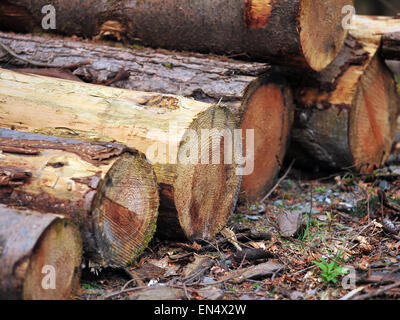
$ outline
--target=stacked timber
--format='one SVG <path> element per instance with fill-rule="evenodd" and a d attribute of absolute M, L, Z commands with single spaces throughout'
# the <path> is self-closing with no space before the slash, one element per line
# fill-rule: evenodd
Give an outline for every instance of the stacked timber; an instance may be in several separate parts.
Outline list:
<path fill-rule="evenodd" d="M 235 131 L 238 127 L 235 118 L 227 108 L 177 96 L 131 91 L 39 76 L 33 76 L 0 69 L 0 94 L 2 98 L 2 107 L 0 111 L 0 126 L 25 131 L 33 131 L 53 136 L 65 136 L 88 140 L 117 141 L 146 154 L 149 161 L 153 164 L 161 191 L 159 223 L 159 232 L 173 237 L 200 238 L 211 239 L 225 227 L 228 218 L 235 207 L 241 182 L 242 154 L 242 137 Z M 116 197 L 125 195 L 137 185 L 141 186 L 143 177 L 133 179 L 122 170 L 121 173 L 124 183 L 117 184 Z M 133 195 L 126 197 L 126 203 L 132 201 L 133 205 L 140 204 Z M 107 150 L 101 150 L 99 157 L 107 159 Z M 140 217 L 147 218 L 140 208 L 135 210 Z M 101 215 L 111 214 L 112 210 L 105 209 Z M 112 182 L 104 186 L 115 186 Z M 114 155 L 114 147 L 109 151 Z M 145 203 L 144 209 L 149 208 Z"/>
<path fill-rule="evenodd" d="M 159 236 L 177 239 L 213 239 L 225 226 L 239 199 L 252 203 L 262 198 L 272 187 L 281 168 L 290 142 L 290 156 L 305 164 L 338 170 L 348 169 L 369 173 L 387 161 L 395 137 L 399 107 L 394 77 L 384 60 L 400 60 L 400 19 L 355 16 L 349 36 L 343 25 L 343 10 L 352 0 L 313 1 L 309 0 L 202 0 L 194 1 L 172 0 L 110 1 L 58 0 L 51 3 L 57 16 L 57 27 L 53 32 L 66 36 L 92 38 L 82 43 L 65 38 L 0 32 L 0 62 L 4 67 L 17 66 L 15 70 L 0 69 L 0 225 L 0 297 L 30 299 L 69 298 L 77 286 L 82 249 L 89 267 L 124 267 L 135 261 L 147 246 L 157 228 Z M 42 9 L 49 1 L 6 0 L 0 4 L 0 29 L 18 32 L 29 32 L 41 27 L 43 16 Z M 43 268 L 53 266 L 62 285 L 54 291 L 48 291 L 49 283 L 43 285 Z M 252 61 L 234 61 L 230 57 L 236 57 Z M 124 43 L 110 45 L 107 39 Z"/>
<path fill-rule="evenodd" d="M 56 300 L 61 299 L 69 299 L 76 291 L 79 286 L 79 280 L 82 255 L 82 241 L 78 230 L 69 220 L 53 214 L 42 214 L 35 212 L 10 208 L 0 204 L 0 299 Z"/>
<path fill-rule="evenodd" d="M 51 2 L 57 15 L 55 32 L 70 36 L 99 37 L 108 36 L 120 41 L 136 42 L 148 46 L 207 53 L 211 52 L 221 54 L 238 55 L 255 59 L 267 59 L 276 63 L 296 66 L 307 69 L 322 70 L 338 55 L 348 32 L 342 26 L 343 15 L 342 11 L 344 6 L 353 4 L 353 0 L 326 0 L 322 1 L 304 0 L 235 0 L 231 1 L 221 0 L 199 0 L 195 1 L 173 0 L 168 1 L 152 0 L 126 0 L 118 1 L 100 0 L 94 5 L 92 0 L 59 0 Z M 10 10 L 4 10 L 1 19 L 10 19 L 9 11 L 15 16 L 19 16 L 22 23 L 33 21 L 40 28 L 43 19 L 42 8 L 50 3 L 46 0 L 33 1 L 27 0 L 7 0 Z M 22 28 L 8 23 L 8 28 Z"/>
<path fill-rule="evenodd" d="M 70 218 L 80 229 L 84 245 L 85 255 L 91 267 L 123 267 L 134 261 L 146 247 L 154 234 L 159 200 L 157 185 L 152 167 L 140 152 L 115 143 L 89 142 L 22 132 L 0 128 L 0 203 L 12 206 L 22 206 L 39 212 L 60 214 Z M 20 119 L 29 118 L 26 108 L 24 114 Z M 38 112 L 39 117 L 44 118 L 43 113 Z M 12 109 L 4 108 L 6 112 Z M 23 122 L 19 121 L 19 127 Z"/>
<path fill-rule="evenodd" d="M 78 76 L 86 81 L 101 83 L 109 80 L 122 70 L 129 73 L 129 77 L 113 84 L 112 86 L 132 90 L 139 90 L 169 94 L 176 93 L 199 101 L 228 106 L 242 129 L 245 156 L 254 160 L 248 163 L 243 173 L 240 197 L 242 201 L 253 202 L 263 197 L 268 190 L 272 187 L 281 168 L 290 139 L 290 129 L 292 124 L 294 111 L 292 93 L 289 85 L 279 71 L 263 63 L 235 61 L 221 57 L 201 54 L 192 54 L 146 48 L 138 50 L 127 48 L 120 48 L 88 43 L 83 48 L 81 43 L 65 39 L 49 38 L 0 32 L 0 41 L 23 58 L 43 64 L 52 56 L 52 63 L 60 67 L 73 64 L 78 65 L 87 61 L 93 61 L 90 65 L 79 66 L 72 75 Z M 52 75 L 55 69 L 30 69 L 22 68 L 15 71 Z M 246 130 L 254 130 L 254 141 L 252 145 L 246 143 Z M 26 63 L 13 57 L 7 65 L 22 66 Z M 4 56 L 0 61 L 5 61 L 10 58 Z"/>
<path fill-rule="evenodd" d="M 340 55 L 330 66 L 320 73 L 314 75 L 298 86 L 295 95 L 297 108 L 294 127 L 292 131 L 293 143 L 291 149 L 298 159 L 313 159 L 324 167 L 339 170 L 349 169 L 359 172 L 370 172 L 385 163 L 390 153 L 397 127 L 398 107 L 398 100 L 395 81 L 392 74 L 379 53 L 379 45 L 361 41 L 350 36 Z"/>

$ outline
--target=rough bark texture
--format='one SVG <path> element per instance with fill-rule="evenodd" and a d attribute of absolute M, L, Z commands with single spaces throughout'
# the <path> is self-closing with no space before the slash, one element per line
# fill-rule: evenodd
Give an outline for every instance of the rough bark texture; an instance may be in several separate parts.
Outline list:
<path fill-rule="evenodd" d="M 342 6 L 352 4 L 352 0 L 328 0 L 315 2 L 311 0 L 236 0 L 228 2 L 224 0 L 199 0 L 195 1 L 173 0 L 162 1 L 158 0 L 129 0 L 115 1 L 101 0 L 94 2 L 90 0 L 58 0 L 52 1 L 57 13 L 57 27 L 56 32 L 68 35 L 74 34 L 89 37 L 111 36 L 117 39 L 139 42 L 145 45 L 172 49 L 240 55 L 263 59 L 267 58 L 280 63 L 289 64 L 320 70 L 329 64 L 338 54 L 347 33 L 342 27 Z M 48 1 L 9 0 L 11 4 L 21 5 L 30 12 L 33 18 L 39 26 L 43 16 L 41 9 Z"/>
<path fill-rule="evenodd" d="M 82 241 L 78 229 L 68 220 L 53 214 L 44 215 L 30 211 L 13 209 L 0 205 L 0 299 L 50 300 L 69 299 L 79 285 L 80 269 L 82 257 Z M 46 281 L 46 276 L 54 275 L 54 288 L 46 286 L 53 283 Z"/>
<path fill-rule="evenodd" d="M 380 16 L 364 16 L 358 15 L 354 17 L 354 28 L 350 32 L 353 36 L 363 41 L 377 44 L 381 46 L 380 52 L 383 58 L 391 60 L 400 60 L 400 19 Z"/>
<path fill-rule="evenodd" d="M 23 58 L 42 63 L 61 67 L 91 60 L 92 64 L 78 67 L 73 73 L 88 82 L 99 83 L 112 79 L 122 68 L 131 74 L 128 79 L 116 82 L 111 86 L 128 89 L 180 95 L 215 104 L 219 102 L 230 105 L 239 110 L 245 88 L 254 80 L 270 68 L 269 64 L 253 62 L 246 62 L 210 55 L 169 51 L 161 49 L 139 48 L 130 48 L 110 42 L 95 43 L 73 41 L 69 38 L 27 35 L 0 32 L 0 41 Z M 0 61 L 6 67 L 18 66 L 25 67 L 26 63 L 20 60 L 13 58 L 0 48 Z"/>
<path fill-rule="evenodd" d="M 400 60 L 400 31 L 397 32 L 387 33 L 382 36 L 382 50 L 383 56 L 387 59 Z M 400 21 L 399 23 L 399 31 L 400 29 Z"/>
<path fill-rule="evenodd" d="M 144 152 L 154 165 L 158 181 L 163 188 L 161 194 L 160 231 L 166 233 L 177 233 L 180 229 L 172 229 L 162 222 L 166 213 L 172 213 L 186 236 L 191 239 L 198 238 L 211 239 L 223 228 L 236 203 L 241 180 L 239 162 L 235 159 L 241 156 L 242 147 L 241 139 L 234 139 L 230 144 L 229 135 L 234 136 L 234 131 L 238 126 L 233 116 L 227 108 L 203 103 L 177 96 L 144 93 L 37 76 L 30 76 L 0 69 L 0 93 L 3 97 L 0 106 L 1 125 L 24 130 L 35 130 L 52 135 L 60 135 L 60 130 L 56 127 L 66 127 L 79 136 L 79 130 L 98 138 L 119 141 Z M 224 155 L 225 148 L 232 157 L 232 161 Z M 209 137 L 201 134 L 208 128 Z M 64 129 L 64 133 L 70 134 L 72 132 Z M 213 156 L 212 162 L 206 152 Z"/>
<path fill-rule="evenodd" d="M 105 81 L 114 76 L 121 68 L 131 73 L 128 79 L 116 82 L 113 86 L 127 89 L 172 94 L 178 92 L 183 95 L 201 101 L 227 105 L 240 123 L 243 130 L 254 129 L 255 144 L 254 155 L 254 170 L 252 174 L 243 176 L 241 199 L 252 202 L 262 197 L 272 185 L 279 171 L 286 150 L 293 113 L 292 97 L 289 87 L 280 75 L 278 70 L 271 69 L 267 64 L 236 61 L 208 55 L 171 52 L 165 50 L 116 48 L 86 43 L 84 48 L 81 43 L 63 39 L 37 37 L 35 36 L 0 33 L 0 41 L 6 45 L 23 58 L 43 63 L 50 63 L 60 66 L 74 64 L 90 60 L 93 64 L 76 68 L 74 74 L 96 83 Z M 37 69 L 22 69 L 25 71 L 60 76 L 59 70 Z M 5 56 L 0 61 L 7 63 L 7 67 L 20 66 L 23 61 Z M 69 80 L 69 73 L 65 76 Z"/>
<path fill-rule="evenodd" d="M 325 167 L 337 169 L 351 169 L 361 172 L 370 172 L 376 167 L 383 165 L 389 155 L 395 134 L 398 111 L 398 103 L 395 84 L 393 76 L 378 53 L 378 46 L 374 44 L 361 42 L 350 36 L 341 55 L 325 70 L 317 76 L 312 87 L 309 80 L 306 85 L 299 84 L 299 88 L 295 94 L 297 109 L 293 133 L 293 144 L 291 149 L 297 152 L 301 150 L 307 154 L 306 159 L 311 157 L 319 161 Z"/>
<path fill-rule="evenodd" d="M 70 217 L 75 224 L 80 227 L 84 244 L 85 254 L 91 266 L 125 266 L 135 260 L 148 244 L 155 230 L 158 205 L 158 190 L 154 173 L 144 156 L 135 150 L 117 144 L 101 142 L 85 142 L 63 138 L 59 138 L 5 129 L 0 129 L 0 148 L 2 152 L 0 160 L 0 201 L 8 205 L 23 206 L 41 212 L 52 212 Z"/>

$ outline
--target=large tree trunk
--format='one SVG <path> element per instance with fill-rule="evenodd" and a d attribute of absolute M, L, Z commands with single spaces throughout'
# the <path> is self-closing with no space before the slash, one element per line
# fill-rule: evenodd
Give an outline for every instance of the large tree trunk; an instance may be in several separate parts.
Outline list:
<path fill-rule="evenodd" d="M 119 141 L 144 152 L 154 165 L 158 182 L 162 188 L 159 231 L 175 236 L 179 233 L 190 239 L 201 238 L 211 239 L 225 226 L 228 218 L 235 206 L 240 187 L 242 146 L 241 137 L 234 131 L 239 127 L 228 108 L 203 103 L 177 96 L 146 93 L 93 85 L 44 77 L 26 75 L 0 69 L 0 93 L 3 98 L 0 113 L 0 125 L 23 130 L 34 130 L 51 135 L 72 134 L 79 136 L 79 129 L 96 138 Z M 174 228 L 167 225 L 164 220 L 178 222 Z M 60 127 L 66 127 L 71 130 L 56 129 Z"/>
<path fill-rule="evenodd" d="M 72 294 L 78 289 L 82 256 L 82 241 L 78 229 L 66 219 L 52 214 L 44 215 L 29 211 L 13 209 L 0 205 L 0 299 L 53 300 L 70 299 Z"/>
<path fill-rule="evenodd" d="M 90 0 L 59 0 L 51 2 L 57 13 L 57 23 L 56 32 L 67 35 L 81 35 L 87 37 L 111 35 L 118 39 L 140 42 L 149 46 L 191 51 L 220 53 L 232 55 L 240 55 L 263 59 L 267 58 L 278 63 L 289 64 L 319 70 L 327 66 L 338 54 L 343 44 L 347 31 L 342 26 L 342 7 L 353 4 L 353 0 L 327 0 L 323 1 L 301 0 L 235 0 L 231 1 L 219 0 L 198 0 L 194 1 L 174 0 L 163 1 L 157 0 L 126 0 L 118 1 L 100 0 L 95 3 Z M 47 0 L 34 1 L 22 0 L 9 0 L 8 3 L 20 5 L 29 11 L 39 26 L 43 18 L 42 7 L 48 4 Z"/>
<path fill-rule="evenodd" d="M 221 57 L 207 55 L 182 53 L 144 48 L 139 50 L 96 45 L 89 43 L 82 44 L 64 39 L 52 39 L 27 35 L 19 35 L 0 32 L 0 41 L 25 59 L 43 63 L 50 62 L 58 66 L 77 64 L 84 61 L 92 61 L 92 64 L 78 67 L 73 74 L 96 83 L 105 81 L 114 76 L 122 68 L 130 73 L 129 79 L 116 82 L 113 86 L 133 90 L 139 90 L 169 94 L 179 93 L 184 96 L 215 104 L 228 105 L 245 133 L 247 129 L 254 129 L 254 169 L 252 173 L 243 175 L 240 200 L 253 202 L 263 197 L 273 184 L 282 164 L 289 139 L 289 134 L 294 111 L 290 89 L 283 78 L 266 64 L 228 60 Z M 20 67 L 24 62 L 15 58 L 11 59 L 5 55 L 0 61 L 4 61 L 8 67 L 15 65 Z M 29 72 L 53 74 L 46 69 L 22 69 Z"/>
<path fill-rule="evenodd" d="M 383 165 L 388 157 L 391 149 L 395 133 L 398 113 L 398 100 L 393 76 L 378 53 L 378 46 L 371 43 L 364 43 L 350 37 L 347 41 L 344 49 L 339 57 L 325 70 L 321 74 L 314 75 L 313 80 L 299 86 L 295 94 L 298 108 L 294 128 L 292 133 L 294 142 L 291 149 L 297 152 L 301 150 L 307 154 L 307 158 L 313 158 L 319 161 L 323 166 L 336 169 L 351 169 L 361 172 L 370 172 L 376 167 Z"/>
<path fill-rule="evenodd" d="M 356 15 L 354 18 L 354 28 L 350 32 L 351 35 L 363 41 L 377 44 L 381 46 L 381 54 L 385 59 L 400 60 L 400 18 L 395 18 L 379 16 L 366 16 Z"/>
<path fill-rule="evenodd" d="M 135 260 L 146 247 L 154 234 L 159 200 L 155 174 L 143 154 L 121 145 L 103 142 L 85 142 L 63 138 L 58 138 L 6 129 L 0 129 L 0 150 L 3 152 L 0 159 L 0 201 L 5 204 L 23 206 L 41 212 L 52 212 L 70 217 L 81 229 L 85 252 L 91 266 L 109 266 L 116 267 L 125 266 Z M 38 117 L 46 118 L 50 115 L 37 110 Z M 28 118 L 28 110 L 23 111 L 26 116 L 19 119 Z"/>

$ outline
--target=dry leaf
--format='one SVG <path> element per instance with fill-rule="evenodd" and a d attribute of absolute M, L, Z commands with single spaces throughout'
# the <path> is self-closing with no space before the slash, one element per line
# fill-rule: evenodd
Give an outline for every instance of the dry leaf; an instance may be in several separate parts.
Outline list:
<path fill-rule="evenodd" d="M 291 237 L 297 233 L 297 232 L 300 228 L 303 222 L 303 217 L 301 212 L 297 211 L 290 212 L 286 211 L 284 211 L 279 214 L 278 219 L 278 223 L 280 230 L 283 235 L 287 237 Z"/>

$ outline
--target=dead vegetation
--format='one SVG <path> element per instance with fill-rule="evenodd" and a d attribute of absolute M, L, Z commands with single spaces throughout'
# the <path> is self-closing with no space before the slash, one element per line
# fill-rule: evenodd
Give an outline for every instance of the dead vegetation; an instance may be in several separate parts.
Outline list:
<path fill-rule="evenodd" d="M 229 223 L 228 228 L 212 242 L 199 240 L 193 243 L 168 242 L 155 239 L 137 264 L 118 275 L 114 272 L 104 270 L 97 276 L 84 274 L 80 299 L 150 299 L 175 300 L 179 299 L 204 300 L 260 300 L 281 299 L 300 300 L 341 299 L 398 299 L 400 295 L 400 231 L 398 198 L 400 194 L 399 167 L 387 167 L 368 175 L 345 174 L 328 178 L 300 180 L 297 172 L 292 172 L 276 189 L 265 203 L 239 206 Z"/>

